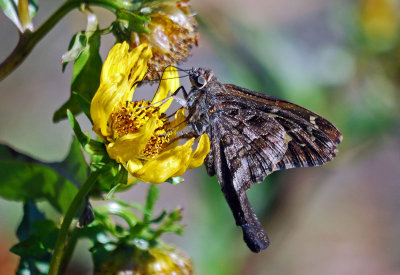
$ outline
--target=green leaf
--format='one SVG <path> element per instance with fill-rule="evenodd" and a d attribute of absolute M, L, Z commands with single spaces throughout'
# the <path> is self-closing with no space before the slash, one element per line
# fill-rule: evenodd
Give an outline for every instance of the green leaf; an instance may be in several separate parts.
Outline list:
<path fill-rule="evenodd" d="M 44 256 L 42 260 L 33 259 L 32 257 L 23 256 L 25 251 L 20 252 L 21 243 L 27 245 L 32 254 L 36 255 L 41 252 L 31 248 L 37 246 L 37 245 L 31 242 L 32 246 L 28 246 L 27 241 L 30 237 L 31 239 L 34 234 L 36 229 L 34 225 L 37 222 L 45 220 L 45 216 L 39 211 L 34 202 L 26 202 L 23 207 L 24 211 L 24 215 L 22 220 L 17 230 L 17 234 L 18 238 L 21 242 L 13 247 L 16 247 L 15 251 L 11 250 L 13 252 L 21 256 L 19 265 L 16 274 L 47 274 L 49 266 L 50 260 L 50 253 Z M 40 244 L 38 250 L 42 250 Z"/>
<path fill-rule="evenodd" d="M 22 241 L 28 239 L 32 232 L 32 224 L 36 222 L 37 221 L 44 220 L 45 218 L 44 214 L 40 212 L 35 203 L 31 202 L 28 202 L 23 205 L 24 214 L 23 218 L 17 230 L 17 236 L 20 241 Z"/>
<path fill-rule="evenodd" d="M 100 44 L 100 34 L 96 32 L 98 30 L 98 26 L 96 18 L 93 13 L 88 15 L 88 24 L 87 29 L 84 33 L 78 34 L 74 41 L 78 41 L 75 49 L 73 44 L 71 48 L 75 52 L 67 52 L 66 60 L 74 60 L 73 71 L 71 86 L 71 95 L 68 101 L 56 111 L 53 117 L 53 121 L 56 122 L 66 118 L 66 112 L 68 108 L 75 116 L 82 111 L 81 105 L 83 101 L 82 100 L 78 101 L 76 95 L 74 97 L 74 93 L 83 98 L 86 102 L 90 102 L 98 87 L 100 82 L 100 77 L 102 62 L 99 52 Z M 83 39 L 86 43 L 84 46 L 80 45 Z M 87 105 L 84 112 L 88 115 Z M 85 35 L 84 40 L 80 35 Z"/>
<path fill-rule="evenodd" d="M 120 217 L 126 221 L 130 228 L 134 227 L 137 223 L 139 219 L 136 214 L 129 209 L 129 208 L 125 207 L 120 204 L 119 204 L 115 202 L 104 205 L 102 205 L 96 208 L 96 213 L 100 213 L 100 214 L 108 216 L 109 215 L 115 215 Z"/>
<path fill-rule="evenodd" d="M 179 234 L 179 235 L 183 234 L 184 228 L 185 227 L 177 223 L 182 220 L 182 208 L 177 208 L 168 214 L 161 226 L 156 230 L 155 230 L 150 239 L 150 240 L 154 240 L 156 239 L 164 233 L 172 233 Z"/>
<path fill-rule="evenodd" d="M 42 260 L 46 257 L 50 256 L 50 254 L 55 245 L 59 230 L 52 220 L 42 220 L 42 221 L 38 221 L 32 224 L 32 233 L 28 239 L 24 240 L 13 246 L 10 250 L 14 253 L 23 257 L 26 257 L 38 260 Z"/>
<path fill-rule="evenodd" d="M 90 101 L 87 100 L 89 99 L 84 98 L 81 94 L 74 92 L 73 91 L 71 96 L 72 96 L 78 104 L 82 112 L 85 114 L 92 124 L 93 124 L 93 122 L 91 118 L 90 111 Z"/>
<path fill-rule="evenodd" d="M 150 184 L 148 191 L 147 199 L 146 199 L 144 216 L 143 221 L 145 224 L 150 222 L 150 220 L 152 216 L 155 204 L 158 198 L 160 193 L 160 189 L 155 185 L 157 184 Z"/>
<path fill-rule="evenodd" d="M 78 122 L 70 110 L 66 109 L 68 119 L 70 123 L 71 128 L 72 128 L 77 139 L 82 146 L 84 148 L 90 141 L 90 137 L 86 135 L 82 132 L 81 128 Z"/>
<path fill-rule="evenodd" d="M 88 176 L 89 170 L 81 149 L 80 144 L 77 139 L 73 138 L 71 145 L 70 150 L 66 158 L 62 162 L 56 163 L 52 163 L 46 164 L 50 167 L 56 171 L 65 178 L 69 180 L 73 183 L 78 187 L 85 181 Z"/>
<path fill-rule="evenodd" d="M 79 185 L 87 177 L 87 166 L 80 151 L 78 142 L 74 140 L 69 154 L 65 160 L 59 163 L 44 163 L 20 153 L 5 145 L 0 145 L 0 196 L 10 200 L 25 201 L 44 199 L 49 201 L 52 206 L 64 214 L 77 192 L 77 187 L 74 185 Z"/>
<path fill-rule="evenodd" d="M 114 160 L 108 159 L 108 162 L 103 165 L 99 168 L 100 172 L 100 176 L 98 179 L 98 184 L 92 189 L 91 195 L 100 195 L 105 192 L 109 193 L 106 198 L 107 199 L 113 196 L 114 193 L 124 191 L 132 185 L 127 185 L 128 172 L 126 170 L 123 166 L 115 162 Z"/>
<path fill-rule="evenodd" d="M 62 71 L 64 72 L 65 69 L 68 63 L 71 62 L 75 61 L 80 55 L 84 49 L 87 42 L 86 36 L 83 32 L 79 32 L 75 34 L 72 36 L 68 49 L 68 51 L 62 55 Z"/>
<path fill-rule="evenodd" d="M 158 223 L 162 221 L 165 217 L 167 214 L 167 213 L 164 209 L 161 214 L 157 217 L 153 218 L 150 222 L 151 223 Z"/>
<path fill-rule="evenodd" d="M 20 262 L 16 274 L 47 274 L 51 257 L 51 251 L 55 244 L 58 231 L 57 227 L 52 221 L 46 220 L 44 216 L 37 208 L 34 202 L 29 202 L 24 205 L 24 216 L 17 230 L 17 235 L 20 241 L 20 242 L 15 245 L 11 248 L 11 252 L 21 256 Z"/>
<path fill-rule="evenodd" d="M 89 134 L 87 133 L 88 134 L 83 133 L 81 128 L 78 122 L 70 110 L 67 110 L 67 116 L 70 123 L 71 128 L 73 129 L 75 135 L 85 152 L 92 156 L 90 157 L 97 156 L 101 156 L 98 158 L 92 159 L 92 163 L 96 164 L 102 162 L 107 161 L 109 160 L 108 155 L 105 148 L 105 145 L 101 142 L 94 140 L 91 139 Z"/>

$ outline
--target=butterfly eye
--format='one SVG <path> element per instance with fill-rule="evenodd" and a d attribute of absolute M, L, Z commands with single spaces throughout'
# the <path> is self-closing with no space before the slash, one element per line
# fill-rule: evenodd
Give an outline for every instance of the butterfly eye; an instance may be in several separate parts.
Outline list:
<path fill-rule="evenodd" d="M 206 81 L 204 77 L 200 76 L 198 76 L 195 81 L 195 86 L 198 88 L 202 88 L 206 83 Z"/>

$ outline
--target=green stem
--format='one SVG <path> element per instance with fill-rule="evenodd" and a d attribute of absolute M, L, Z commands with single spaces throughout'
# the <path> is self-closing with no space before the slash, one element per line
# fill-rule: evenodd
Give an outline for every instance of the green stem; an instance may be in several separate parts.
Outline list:
<path fill-rule="evenodd" d="M 68 0 L 50 16 L 36 31 L 32 32 L 28 30 L 20 34 L 19 40 L 17 45 L 13 51 L 0 65 L 0 81 L 6 77 L 20 65 L 30 53 L 35 46 L 67 13 L 83 4 L 85 4 L 101 6 L 115 13 L 119 9 L 130 9 L 134 8 L 133 4 L 128 1 L 102 0 Z"/>
<path fill-rule="evenodd" d="M 63 257 L 65 243 L 70 225 L 78 209 L 91 189 L 96 181 L 99 174 L 98 172 L 93 172 L 79 190 L 68 209 L 66 213 L 60 230 L 58 236 L 51 261 L 50 266 L 49 275 L 57 275 L 59 272 L 60 265 L 62 261 Z"/>
<path fill-rule="evenodd" d="M 64 254 L 59 271 L 58 273 L 63 275 L 64 274 L 66 273 L 68 266 L 73 254 L 73 252 L 77 243 L 79 235 L 78 228 L 75 228 L 72 232 L 64 251 Z"/>

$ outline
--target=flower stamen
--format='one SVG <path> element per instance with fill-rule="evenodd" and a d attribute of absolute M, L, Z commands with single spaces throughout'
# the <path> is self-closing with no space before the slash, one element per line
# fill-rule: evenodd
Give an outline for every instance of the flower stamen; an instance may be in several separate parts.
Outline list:
<path fill-rule="evenodd" d="M 175 132 L 168 129 L 170 123 L 167 117 L 164 113 L 160 113 L 159 107 L 156 107 L 148 101 L 141 100 L 132 102 L 126 101 L 125 104 L 121 104 L 110 116 L 110 125 L 113 133 L 112 138 L 115 140 L 126 135 L 138 133 L 144 125 L 148 122 L 150 118 L 155 118 L 157 127 L 141 153 L 142 158 L 150 158 L 157 155 L 170 143 L 170 137 Z"/>

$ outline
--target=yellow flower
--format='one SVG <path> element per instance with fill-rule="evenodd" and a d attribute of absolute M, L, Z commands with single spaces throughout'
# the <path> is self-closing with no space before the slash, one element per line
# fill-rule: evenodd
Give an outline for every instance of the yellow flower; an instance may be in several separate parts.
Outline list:
<path fill-rule="evenodd" d="M 399 10 L 398 12 L 399 5 L 397 0 L 361 0 L 360 3 L 361 19 L 361 23 L 364 31 L 367 37 L 372 40 L 376 42 L 382 43 L 391 41 L 395 39 L 399 30 Z"/>
<path fill-rule="evenodd" d="M 159 87 L 152 101 L 131 101 L 137 82 L 143 79 L 147 69 L 147 62 L 152 56 L 151 50 L 147 44 L 142 44 L 130 51 L 128 43 L 117 43 L 111 50 L 103 66 L 101 74 L 100 85 L 92 100 L 90 112 L 93 122 L 93 130 L 102 138 L 106 145 L 107 151 L 110 157 L 123 165 L 131 175 L 144 182 L 161 183 L 171 177 L 176 177 L 181 175 L 188 169 L 199 167 L 203 162 L 210 148 L 208 135 L 203 134 L 200 138 L 196 149 L 193 153 L 191 146 L 195 143 L 195 138 L 190 139 L 180 146 L 176 139 L 176 132 L 181 130 L 186 126 L 184 110 L 176 111 L 174 120 L 170 121 L 165 114 L 172 101 L 160 102 L 176 90 L 179 86 L 179 80 L 177 70 L 173 67 L 167 68 L 163 74 Z"/>

